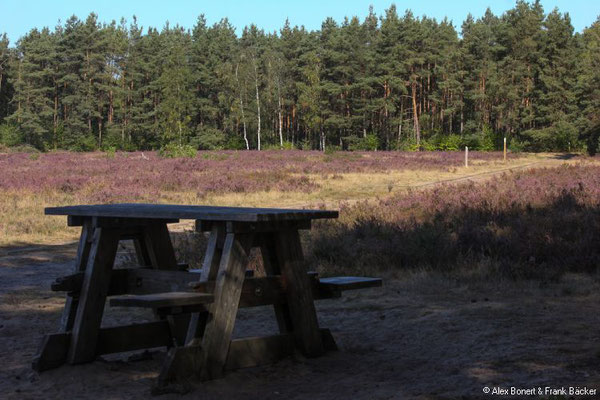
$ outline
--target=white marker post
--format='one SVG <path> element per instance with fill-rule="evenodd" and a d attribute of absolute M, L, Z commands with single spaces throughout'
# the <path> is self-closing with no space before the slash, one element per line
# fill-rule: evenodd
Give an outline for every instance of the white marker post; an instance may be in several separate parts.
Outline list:
<path fill-rule="evenodd" d="M 507 154 L 507 141 L 506 137 L 504 137 L 503 144 L 503 161 L 506 162 Z"/>
<path fill-rule="evenodd" d="M 468 167 L 468 146 L 465 146 L 465 167 Z"/>

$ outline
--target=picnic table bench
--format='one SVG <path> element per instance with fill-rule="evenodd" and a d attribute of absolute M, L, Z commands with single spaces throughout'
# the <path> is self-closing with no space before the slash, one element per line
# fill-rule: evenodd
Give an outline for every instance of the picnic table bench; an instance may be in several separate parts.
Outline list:
<path fill-rule="evenodd" d="M 319 278 L 317 274 L 306 270 L 298 230 L 310 229 L 312 219 L 338 218 L 338 211 L 141 204 L 112 204 L 46 208 L 47 215 L 67 215 L 68 226 L 81 226 L 81 233 L 73 274 L 56 279 L 51 290 L 68 292 L 59 332 L 45 336 L 32 366 L 39 371 L 57 367 L 65 363 L 74 364 L 90 362 L 100 355 L 167 346 L 169 350 L 158 379 L 160 386 L 192 375 L 204 380 L 221 377 L 228 370 L 274 362 L 298 350 L 308 357 L 316 357 L 337 347 L 329 329 L 319 329 L 314 300 L 339 297 L 344 290 L 381 286 L 381 279 L 358 277 Z M 201 271 L 186 271 L 177 263 L 167 224 L 179 222 L 180 218 L 196 220 L 196 231 L 210 233 Z M 231 339 L 238 308 L 273 305 L 279 331 L 279 335 Z M 124 326 L 102 327 L 101 323 L 107 297 L 111 306 L 151 308 L 154 312 L 155 321 Z M 113 268 L 119 240 L 133 240 L 139 264 L 137 268 Z M 266 276 L 256 276 L 247 270 L 250 249 L 259 247 Z"/>

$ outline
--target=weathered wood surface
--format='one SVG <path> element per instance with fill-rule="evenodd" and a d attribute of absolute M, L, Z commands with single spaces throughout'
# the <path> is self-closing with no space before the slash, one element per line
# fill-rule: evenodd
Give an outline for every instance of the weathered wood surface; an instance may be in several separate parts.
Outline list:
<path fill-rule="evenodd" d="M 141 268 L 133 268 L 129 269 L 116 269 L 112 271 L 108 293 L 108 297 L 128 294 L 139 295 L 176 291 L 190 291 L 210 293 L 214 291 L 214 281 L 201 282 L 197 279 L 200 274 L 182 271 L 166 271 Z M 287 303 L 287 298 L 284 290 L 282 277 L 275 275 L 264 277 L 254 277 L 246 271 L 246 278 L 243 283 L 239 306 L 241 308 L 269 305 L 278 305 Z M 343 291 L 382 286 L 381 278 L 358 277 L 335 277 L 318 279 L 316 272 L 309 271 L 307 275 L 309 279 L 314 300 L 328 299 L 340 297 Z M 59 278 L 51 286 L 52 290 L 71 292 L 77 296 L 82 287 L 84 272 L 74 274 Z M 281 325 L 285 328 L 283 332 L 287 331 L 288 322 Z M 273 267 L 265 265 L 268 271 Z"/>
<path fill-rule="evenodd" d="M 225 224 L 226 232 L 231 233 L 262 233 L 275 232 L 288 229 L 309 230 L 311 229 L 311 219 L 303 219 L 299 220 L 282 220 L 254 222 L 240 221 L 227 221 Z M 196 220 L 196 232 L 208 232 L 212 230 L 212 226 L 217 223 L 222 223 L 222 221 Z"/>
<path fill-rule="evenodd" d="M 166 292 L 143 295 L 128 295 L 111 297 L 109 301 L 111 306 L 128 307 L 162 308 L 167 307 L 179 307 L 195 305 L 208 304 L 213 302 L 214 297 L 211 293 L 193 292 Z"/>
<path fill-rule="evenodd" d="M 330 286 L 342 291 L 348 290 L 352 290 L 375 287 L 382 287 L 382 279 L 380 278 L 363 277 L 345 276 L 341 276 L 337 277 L 320 278 L 319 281 L 320 285 L 326 286 Z"/>
<path fill-rule="evenodd" d="M 75 226 L 82 226 L 86 219 L 89 217 L 94 227 L 121 228 L 128 230 L 132 228 L 137 228 L 153 224 L 160 223 L 166 224 L 179 222 L 179 219 L 171 218 L 166 218 L 162 219 L 158 218 L 130 218 L 122 217 L 100 216 L 67 215 L 67 225 L 72 227 Z"/>
<path fill-rule="evenodd" d="M 296 345 L 306 357 L 316 357 L 321 355 L 324 351 L 322 340 L 319 330 L 318 322 L 310 282 L 306 270 L 298 231 L 281 231 L 275 237 L 275 247 L 278 263 L 281 270 L 283 282 L 283 288 L 286 294 Z"/>
<path fill-rule="evenodd" d="M 124 326 L 101 328 L 98 333 L 98 337 L 94 357 L 101 355 L 152 348 L 173 346 L 174 336 L 180 332 L 173 332 L 167 320 L 150 322 Z M 68 332 L 46 335 L 38 352 L 34 358 L 32 366 L 35 371 L 42 371 L 58 367 L 66 362 L 70 342 L 72 338 L 72 334 Z M 177 321 L 178 325 L 183 325 L 186 321 Z"/>
<path fill-rule="evenodd" d="M 87 205 L 45 208 L 45 214 L 50 215 L 63 215 L 93 217 L 138 218 L 161 219 L 189 219 L 213 221 L 245 221 L 250 222 L 273 221 L 284 221 L 305 220 L 338 217 L 338 211 L 290 209 L 262 208 L 226 207 L 204 206 L 178 205 L 130 203 L 127 204 Z"/>
<path fill-rule="evenodd" d="M 82 227 L 74 268 L 74 272 L 81 274 L 82 277 L 87 264 L 93 236 L 93 229 L 91 225 L 91 222 L 88 217 L 85 222 L 82 222 Z M 60 324 L 60 332 L 66 332 L 71 330 L 74 322 L 79 302 L 79 295 L 81 284 L 83 280 L 82 278 L 80 284 L 79 282 L 77 293 L 68 293 Z"/>
<path fill-rule="evenodd" d="M 206 284 L 210 282 L 213 284 L 208 292 L 211 293 L 214 291 L 214 282 L 217 278 L 225 240 L 225 225 L 221 222 L 216 222 L 211 225 L 211 231 L 206 252 L 204 257 L 202 269 L 200 272 L 200 278 L 197 283 Z M 186 344 L 191 343 L 195 340 L 200 340 L 203 336 L 208 316 L 208 312 L 198 312 L 192 314 L 190 320 L 186 337 Z"/>
<path fill-rule="evenodd" d="M 179 269 L 171 239 L 166 224 L 162 223 L 157 224 L 150 224 L 143 229 L 141 238 L 145 243 L 148 253 L 148 258 L 152 267 L 156 269 L 173 270 L 177 270 Z"/>
<path fill-rule="evenodd" d="M 270 364 L 293 355 L 295 350 L 293 334 L 289 333 L 276 335 L 235 339 L 231 341 L 223 369 L 227 371 Z M 194 376 L 204 380 L 209 378 L 205 376 L 198 376 L 197 372 L 200 368 L 198 362 L 202 354 L 202 348 L 199 344 L 183 347 L 171 348 L 158 378 L 158 386 L 167 385 L 178 380 L 185 380 Z M 320 329 L 319 332 L 326 351 L 338 351 L 337 346 L 329 329 Z"/>
<path fill-rule="evenodd" d="M 95 228 L 92 244 L 82 285 L 79 303 L 73 325 L 71 343 L 69 348 L 68 361 L 72 363 L 79 363 L 94 360 L 97 340 L 110 281 L 111 271 L 114 263 L 119 237 L 118 231 L 105 228 Z"/>
<path fill-rule="evenodd" d="M 268 277 L 280 275 L 281 271 L 276 251 L 274 234 L 262 234 L 260 242 L 260 247 L 263 264 L 264 269 Z M 285 295 L 283 292 L 283 286 L 279 287 L 282 299 L 279 301 L 273 301 L 274 311 L 280 333 L 287 333 L 293 331 L 293 326 L 288 305 L 285 302 Z"/>
<path fill-rule="evenodd" d="M 202 341 L 202 353 L 200 362 L 201 370 L 201 377 L 207 379 L 217 378 L 222 376 L 225 363 L 239 305 L 248 259 L 249 252 L 254 238 L 252 234 L 239 234 L 229 233 L 226 237 L 214 291 L 215 301 L 210 307 L 210 316 L 207 322 Z"/>
<path fill-rule="evenodd" d="M 230 347 L 225 366 L 225 371 L 270 364 L 278 361 L 286 357 L 293 355 L 295 347 L 294 344 L 294 338 L 291 333 L 259 337 L 235 339 L 231 341 Z M 329 344 L 325 350 L 332 351 L 338 350 L 329 329 L 321 329 L 320 332 L 323 342 Z"/>

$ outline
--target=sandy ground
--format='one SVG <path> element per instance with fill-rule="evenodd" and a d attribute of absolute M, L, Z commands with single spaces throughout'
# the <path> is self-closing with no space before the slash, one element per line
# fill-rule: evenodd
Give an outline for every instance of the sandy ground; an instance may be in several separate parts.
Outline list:
<path fill-rule="evenodd" d="M 185 394 L 165 394 L 160 399 L 377 399 L 498 398 L 483 394 L 483 387 L 522 388 L 583 386 L 600 389 L 600 283 L 591 277 L 571 275 L 558 284 L 483 282 L 469 285 L 424 273 L 402 279 L 386 278 L 384 287 L 346 293 L 342 299 L 320 301 L 317 306 L 320 325 L 331 329 L 340 349 L 317 359 L 306 359 L 298 355 L 273 365 L 230 372 L 224 379 L 203 383 L 193 383 L 192 392 Z M 74 246 L 58 246 L 48 249 L 0 257 L 0 399 L 147 399 L 165 351 L 158 351 L 136 357 L 126 355 L 105 357 L 91 364 L 63 367 L 38 374 L 29 367 L 43 334 L 56 331 L 64 297 L 48 290 L 55 277 L 70 273 Z M 272 333 L 276 331 L 272 310 L 266 307 L 240 311 L 235 335 L 239 337 Z M 130 315 L 129 310 L 109 309 L 104 325 L 152 318 L 145 314 Z"/>

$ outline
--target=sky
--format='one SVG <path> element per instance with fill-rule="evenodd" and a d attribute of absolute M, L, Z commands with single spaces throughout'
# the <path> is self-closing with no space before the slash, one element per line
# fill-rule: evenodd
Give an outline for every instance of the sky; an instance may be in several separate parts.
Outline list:
<path fill-rule="evenodd" d="M 422 0 L 418 1 L 392 0 L 299 0 L 292 1 L 280 0 L 256 0 L 252 1 L 230 0 L 100 0 L 93 1 L 73 0 L 36 1 L 32 0 L 0 0 L 0 34 L 5 31 L 12 43 L 32 29 L 46 26 L 54 28 L 59 20 L 63 23 L 73 14 L 84 20 L 91 11 L 98 14 L 100 22 L 118 21 L 124 16 L 129 23 L 135 14 L 140 26 L 162 28 L 167 20 L 172 26 L 178 24 L 187 28 L 192 28 L 200 14 L 204 14 L 209 26 L 226 16 L 241 34 L 243 27 L 252 23 L 269 32 L 279 30 L 287 17 L 292 25 L 303 25 L 310 30 L 319 29 L 323 20 L 328 17 L 332 17 L 340 23 L 345 16 L 359 16 L 362 20 L 368 13 L 369 6 L 373 5 L 376 14 L 381 15 L 394 2 L 400 14 L 410 8 L 416 16 L 426 15 L 440 20 L 447 16 L 459 30 L 462 22 L 469 12 L 476 18 L 483 15 L 488 5 L 497 16 L 514 6 L 515 0 Z M 600 14 L 600 0 L 541 0 L 546 13 L 557 7 L 562 12 L 569 12 L 575 32 L 580 32 L 587 26 L 592 24 Z"/>

